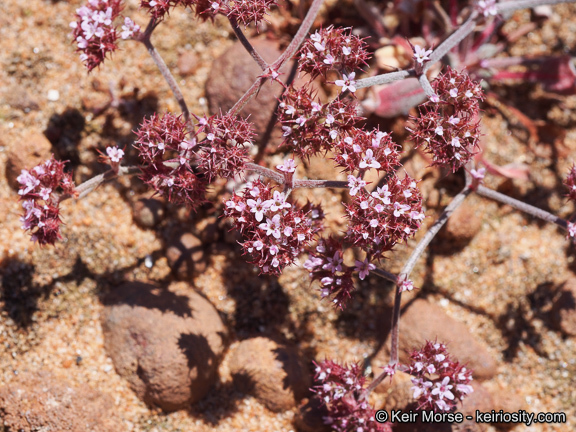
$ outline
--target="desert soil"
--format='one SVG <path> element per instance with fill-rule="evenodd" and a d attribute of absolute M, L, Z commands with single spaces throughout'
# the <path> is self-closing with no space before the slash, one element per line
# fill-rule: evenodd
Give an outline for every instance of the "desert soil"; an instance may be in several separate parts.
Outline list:
<path fill-rule="evenodd" d="M 80 201 L 69 200 L 62 205 L 64 240 L 54 247 L 40 248 L 20 228 L 21 206 L 16 192 L 8 184 L 5 173 L 8 152 L 30 137 L 64 125 L 71 137 L 52 149 L 59 157 L 71 160 L 78 183 L 106 169 L 96 158 L 107 145 L 129 145 L 142 114 L 178 110 L 178 106 L 142 45 L 126 42 L 100 69 L 88 75 L 71 43 L 69 23 L 81 1 L 3 0 L 0 5 L 0 272 L 0 387 L 8 383 L 23 371 L 46 370 L 74 384 L 84 383 L 111 396 L 126 429 L 133 431 L 285 431 L 295 429 L 292 422 L 296 409 L 275 415 L 253 398 L 231 391 L 226 358 L 220 368 L 220 382 L 203 401 L 187 410 L 164 414 L 143 404 L 116 373 L 104 349 L 100 319 L 102 294 L 127 279 L 166 285 L 172 278 L 163 250 L 166 226 L 197 227 L 217 210 L 208 207 L 196 215 L 170 208 L 162 229 L 144 230 L 133 222 L 131 204 L 137 196 L 150 196 L 136 179 L 122 179 L 104 186 Z M 466 324 L 499 362 L 498 374 L 486 384 L 492 391 L 519 394 L 529 412 L 566 412 L 568 425 L 517 426 L 514 431 L 571 431 L 576 425 L 576 342 L 552 327 L 549 316 L 553 295 L 564 281 L 574 276 L 574 251 L 561 230 L 479 197 L 471 201 L 481 222 L 479 232 L 467 246 L 456 248 L 437 240 L 415 269 L 414 280 L 420 295 L 441 306 L 447 314 Z M 301 267 L 289 268 L 280 278 L 262 277 L 241 258 L 236 247 L 224 242 L 206 246 L 210 260 L 206 271 L 188 282 L 212 302 L 231 328 L 236 341 L 252 336 L 279 334 L 298 345 L 308 358 L 353 361 L 371 356 L 381 340 L 382 314 L 390 298 L 390 287 L 374 276 L 358 283 L 358 292 L 345 312 L 337 311 L 319 298 L 319 291 Z M 536 85 L 499 85 L 492 89 L 547 130 L 552 138 L 528 144 L 528 135 L 518 122 L 487 105 L 484 123 L 486 158 L 497 164 L 525 164 L 530 180 L 509 180 L 489 175 L 487 184 L 567 218 L 575 209 L 565 198 L 561 180 L 576 156 L 576 96 L 548 95 Z M 179 81 L 192 112 L 205 113 L 204 84 L 211 70 L 211 61 L 235 41 L 225 21 L 202 24 L 185 11 L 175 10 L 153 36 L 158 48 Z M 561 5 L 544 25 L 513 45 L 507 55 L 575 53 L 576 45 L 576 7 Z M 431 224 L 461 185 L 458 176 L 444 177 L 416 156 L 406 167 L 413 176 L 428 179 L 421 183 L 427 205 L 427 224 Z M 340 192 L 320 191 L 309 194 L 329 207 L 330 228 L 336 232 L 342 228 L 338 206 L 345 196 Z M 185 77 L 178 74 L 178 57 L 185 51 L 193 51 L 200 61 L 195 74 Z M 100 115 L 96 110 L 109 100 L 108 88 L 131 103 L 129 113 L 111 109 Z M 400 247 L 383 266 L 397 273 L 418 239 Z M 323 179 L 336 173 L 314 162 L 304 174 Z M 141 24 L 147 21 L 132 0 L 125 10 Z M 518 12 L 509 25 L 509 31 L 528 21 L 528 12 Z M 341 2 L 333 7 L 352 7 Z"/>

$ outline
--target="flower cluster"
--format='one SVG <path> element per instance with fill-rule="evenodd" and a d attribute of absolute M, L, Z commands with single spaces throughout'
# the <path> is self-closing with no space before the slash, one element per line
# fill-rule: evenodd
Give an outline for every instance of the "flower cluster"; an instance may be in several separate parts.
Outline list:
<path fill-rule="evenodd" d="M 362 373 L 362 369 L 358 364 L 354 363 L 349 366 L 343 366 L 333 361 L 326 360 L 316 365 L 315 374 L 315 380 L 319 383 L 312 389 L 318 395 L 327 409 L 329 415 L 323 418 L 324 422 L 334 430 L 340 432 L 354 431 L 359 432 L 391 432 L 390 423 L 378 423 L 375 419 L 375 411 L 364 398 L 366 379 Z"/>
<path fill-rule="evenodd" d="M 366 43 L 361 39 L 351 34 L 351 28 L 342 28 L 336 29 L 332 26 L 320 30 L 311 35 L 309 39 L 304 42 L 299 52 L 299 71 L 310 74 L 313 80 L 320 75 L 326 76 L 326 73 L 330 70 L 337 70 L 343 73 L 351 72 L 364 66 L 370 57 L 368 52 Z"/>
<path fill-rule="evenodd" d="M 311 241 L 316 233 L 322 229 L 321 220 L 323 214 L 319 209 L 309 205 L 301 209 L 295 205 L 287 202 L 285 194 L 273 189 L 260 181 L 249 182 L 242 194 L 234 194 L 225 204 L 225 215 L 232 218 L 236 227 L 243 235 L 245 241 L 241 243 L 244 253 L 250 254 L 252 259 L 251 263 L 257 265 L 263 273 L 279 275 L 284 268 L 293 263 L 298 256 Z"/>
<path fill-rule="evenodd" d="M 408 128 L 417 146 L 425 145 L 428 152 L 433 155 L 433 165 L 451 166 L 454 172 L 470 160 L 477 153 L 480 133 L 479 129 L 480 123 L 478 119 L 479 109 L 479 102 L 484 97 L 479 84 L 474 82 L 464 73 L 448 68 L 446 72 L 438 76 L 432 85 L 436 93 L 434 100 L 429 101 L 419 107 L 420 113 L 420 118 L 411 117 L 412 125 Z"/>
<path fill-rule="evenodd" d="M 16 180 L 21 184 L 19 192 L 22 201 L 22 205 L 26 212 L 20 219 L 22 223 L 22 229 L 32 232 L 31 240 L 41 245 L 54 244 L 60 237 L 59 197 L 56 193 L 57 189 L 61 189 L 64 194 L 75 194 L 75 187 L 70 174 L 63 171 L 65 163 L 51 159 L 35 167 L 31 171 L 23 170 Z"/>
<path fill-rule="evenodd" d="M 133 145 L 139 150 L 141 160 L 144 164 L 141 168 L 142 173 L 141 179 L 161 195 L 167 196 L 170 201 L 179 204 L 185 204 L 193 209 L 203 202 L 207 181 L 205 176 L 200 176 L 194 172 L 190 164 L 197 138 L 189 138 L 182 116 L 177 116 L 167 113 L 160 117 L 155 114 L 148 120 L 144 120 L 139 129 L 135 132 L 138 138 Z"/>
<path fill-rule="evenodd" d="M 569 190 L 568 196 L 570 200 L 576 201 L 576 165 L 573 164 L 571 168 L 564 181 L 564 184 Z"/>
<path fill-rule="evenodd" d="M 335 154 L 334 159 L 337 165 L 352 173 L 356 171 L 360 172 L 359 177 L 369 169 L 375 169 L 382 172 L 390 172 L 400 166 L 399 157 L 399 146 L 393 142 L 389 134 L 375 129 L 369 132 L 359 128 L 354 128 L 349 129 L 347 134 L 340 139 L 334 146 L 334 150 Z"/>
<path fill-rule="evenodd" d="M 423 348 L 411 354 L 411 362 L 408 368 L 407 372 L 415 377 L 412 379 L 414 396 L 418 403 L 418 409 L 433 410 L 437 412 L 449 412 L 455 409 L 458 402 L 463 400 L 467 395 L 473 392 L 473 388 L 469 384 L 472 380 L 472 371 L 450 358 L 445 345 L 441 343 L 427 341 Z"/>
<path fill-rule="evenodd" d="M 196 150 L 199 161 L 198 168 L 202 170 L 210 181 L 217 176 L 227 178 L 231 178 L 242 171 L 249 158 L 249 149 L 252 145 L 252 141 L 255 134 L 252 123 L 234 116 L 221 114 L 207 118 L 200 118 L 198 133 L 204 133 L 206 138 Z"/>
<path fill-rule="evenodd" d="M 496 5 L 496 0 L 479 0 L 475 5 L 476 10 L 484 16 L 484 17 L 495 16 L 499 13 L 498 12 Z"/>
<path fill-rule="evenodd" d="M 278 0 L 235 0 L 229 7 L 228 16 L 234 17 L 246 27 L 251 23 L 255 23 L 256 27 L 259 23 L 259 21 L 263 20 L 269 9 L 277 4 Z"/>
<path fill-rule="evenodd" d="M 288 147 L 299 157 L 304 158 L 332 149 L 333 145 L 347 133 L 361 118 L 357 115 L 355 103 L 346 103 L 338 99 L 326 104 L 320 104 L 319 100 L 316 100 L 310 89 L 306 87 L 296 89 L 290 85 L 280 100 L 278 118 L 284 132 L 284 145 Z"/>
<path fill-rule="evenodd" d="M 69 24 L 73 30 L 73 36 L 77 44 L 77 51 L 81 53 L 80 58 L 85 64 L 89 71 L 100 65 L 105 59 L 108 53 L 113 52 L 117 47 L 116 42 L 118 38 L 118 34 L 112 22 L 119 16 L 121 9 L 121 0 L 88 0 L 87 4 L 76 10 L 77 20 Z"/>
<path fill-rule="evenodd" d="M 353 269 L 345 265 L 343 258 L 342 244 L 332 237 L 319 240 L 315 249 L 311 250 L 309 259 L 304 263 L 304 267 L 310 272 L 310 276 L 312 280 L 319 280 L 322 286 L 321 293 L 321 298 L 333 297 L 332 301 L 335 306 L 342 309 L 347 301 L 351 298 L 351 293 L 354 289 L 354 283 L 352 279 Z"/>
<path fill-rule="evenodd" d="M 425 216 L 422 212 L 422 196 L 414 180 L 408 175 L 401 179 L 394 175 L 389 178 L 388 182 L 374 191 L 370 194 L 364 188 L 356 191 L 352 188 L 351 194 L 355 192 L 351 203 L 345 206 L 349 223 L 345 239 L 354 245 L 363 249 L 371 260 L 382 258 L 384 253 L 390 250 L 398 243 L 406 240 L 414 235 Z M 359 180 L 352 176 L 352 180 Z"/>

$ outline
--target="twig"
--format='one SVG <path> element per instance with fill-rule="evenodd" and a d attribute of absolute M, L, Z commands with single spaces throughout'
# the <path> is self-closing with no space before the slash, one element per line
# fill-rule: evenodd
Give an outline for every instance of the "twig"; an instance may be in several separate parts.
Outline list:
<path fill-rule="evenodd" d="M 124 175 L 132 175 L 140 172 L 140 167 L 136 166 L 120 166 L 118 172 L 112 169 L 107 170 L 107 171 L 92 178 L 77 186 L 76 191 L 79 195 L 64 194 L 59 197 L 59 203 L 75 196 L 78 199 L 83 198 L 102 184 L 119 176 Z"/>
<path fill-rule="evenodd" d="M 473 192 L 468 183 L 465 187 L 451 202 L 418 244 L 405 264 L 395 283 L 399 286 L 403 281 L 407 280 L 414 266 L 424 251 L 451 215 L 462 203 L 469 194 Z M 392 317 L 390 365 L 394 365 L 398 364 L 399 332 L 399 323 L 401 304 L 401 290 L 397 289 L 395 294 L 395 298 Z M 367 398 L 369 393 L 387 377 L 388 373 L 384 371 L 379 376 L 374 379 L 366 390 L 365 394 Z M 376 273 L 383 276 L 380 271 Z"/>
<path fill-rule="evenodd" d="M 144 44 L 153 60 L 154 61 L 171 90 L 179 105 L 184 117 L 186 124 L 190 123 L 191 119 L 190 113 L 180 88 L 160 54 L 156 50 L 151 41 L 151 36 L 153 29 L 159 24 L 152 18 L 146 30 L 138 40 Z"/>
<path fill-rule="evenodd" d="M 404 79 L 410 77 L 414 77 L 416 76 L 414 68 L 408 70 L 404 70 L 386 73 L 372 77 L 360 79 L 356 81 L 355 87 L 358 89 L 377 85 L 381 85 L 390 83 Z"/>
<path fill-rule="evenodd" d="M 274 71 L 278 71 L 285 62 L 295 54 L 304 40 L 317 15 L 321 6 L 322 6 L 323 0 L 314 0 L 308 12 L 297 33 L 287 48 L 277 60 L 269 66 L 267 70 Z M 228 114 L 235 115 L 250 101 L 259 90 L 267 78 L 266 76 L 259 76 L 245 93 L 228 112 Z"/>
<path fill-rule="evenodd" d="M 294 180 L 294 188 L 349 188 L 348 183 L 349 182 L 343 181 L 319 180 Z"/>
<path fill-rule="evenodd" d="M 478 15 L 477 11 L 473 11 L 467 20 L 436 48 L 430 56 L 430 60 L 423 66 L 424 73 L 435 63 L 443 57 L 454 47 L 473 31 L 476 25 L 476 19 Z"/>
<path fill-rule="evenodd" d="M 576 0 L 511 0 L 513 1 L 501 2 L 497 3 L 496 6 L 498 13 L 509 12 L 514 11 L 519 9 L 532 8 L 537 6 L 546 5 L 551 5 L 563 3 L 571 3 L 576 2 Z"/>
<path fill-rule="evenodd" d="M 241 42 L 244 47 L 258 64 L 263 71 L 266 71 L 268 68 L 268 64 L 250 43 L 240 28 L 237 21 L 236 17 L 232 16 L 228 16 L 229 21 L 234 32 L 239 41 Z"/>
<path fill-rule="evenodd" d="M 477 188 L 476 192 L 480 195 L 498 202 L 512 206 L 516 209 L 548 222 L 554 223 L 555 224 L 566 230 L 568 229 L 567 221 L 546 211 L 510 197 L 481 185 Z"/>

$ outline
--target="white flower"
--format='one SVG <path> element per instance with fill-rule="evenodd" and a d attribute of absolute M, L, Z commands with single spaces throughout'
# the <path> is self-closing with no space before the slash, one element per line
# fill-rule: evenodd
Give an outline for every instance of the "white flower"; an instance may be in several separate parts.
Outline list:
<path fill-rule="evenodd" d="M 451 145 L 454 147 L 461 147 L 460 141 L 459 138 L 455 137 L 451 139 Z"/>
<path fill-rule="evenodd" d="M 277 165 L 276 168 L 280 171 L 284 172 L 291 173 L 295 172 L 296 167 L 295 162 L 293 159 L 285 159 L 283 164 L 281 165 Z"/>
<path fill-rule="evenodd" d="M 473 169 L 470 172 L 470 173 L 474 179 L 479 180 L 480 180 L 484 179 L 486 171 L 486 169 L 484 168 L 477 169 L 479 170 Z"/>
<path fill-rule="evenodd" d="M 454 88 L 450 90 L 449 93 L 451 97 L 456 98 L 458 96 L 458 92 L 457 88 Z"/>
<path fill-rule="evenodd" d="M 140 26 L 134 23 L 135 22 L 130 19 L 131 18 L 125 17 L 124 25 L 122 27 L 121 39 L 127 39 L 131 37 L 136 33 L 137 34 L 140 30 Z"/>
<path fill-rule="evenodd" d="M 124 154 L 124 151 L 115 146 L 113 147 L 107 147 L 106 152 L 111 161 L 115 163 L 119 163 Z"/>
<path fill-rule="evenodd" d="M 348 185 L 350 188 L 350 195 L 355 196 L 360 190 L 361 189 L 366 186 L 367 183 L 360 178 L 355 177 L 352 175 L 348 175 Z"/>
<path fill-rule="evenodd" d="M 426 49 L 419 46 L 420 45 L 415 45 L 414 48 L 414 53 L 413 57 L 416 61 L 422 65 L 425 61 L 430 59 L 430 55 L 434 51 L 430 50 L 426 50 Z"/>
<path fill-rule="evenodd" d="M 359 166 L 362 169 L 369 167 L 377 169 L 381 168 L 381 164 L 373 157 L 373 151 L 369 148 L 366 152 L 365 156 L 360 163 Z"/>
<path fill-rule="evenodd" d="M 435 129 L 435 133 L 438 135 L 442 136 L 443 134 L 443 127 L 441 126 L 437 126 Z"/>
<path fill-rule="evenodd" d="M 343 74 L 342 73 L 343 79 L 341 80 L 337 80 L 335 81 L 335 85 L 342 87 L 342 92 L 344 92 L 348 89 L 353 94 L 356 90 L 356 86 L 355 88 L 356 81 L 354 81 L 355 76 L 355 72 L 351 72 L 349 75 Z"/>

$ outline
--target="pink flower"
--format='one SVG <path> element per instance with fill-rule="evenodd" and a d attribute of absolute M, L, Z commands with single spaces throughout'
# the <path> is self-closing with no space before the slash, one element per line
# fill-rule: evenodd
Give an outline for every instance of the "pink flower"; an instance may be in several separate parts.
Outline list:
<path fill-rule="evenodd" d="M 363 261 L 355 260 L 355 264 L 356 266 L 354 270 L 358 271 L 360 280 L 364 280 L 371 270 L 373 270 L 376 268 L 374 264 L 369 263 L 368 258 L 367 258 Z"/>
<path fill-rule="evenodd" d="M 356 90 L 356 81 L 354 81 L 355 76 L 355 72 L 351 72 L 349 75 L 343 74 L 342 75 L 343 79 L 335 81 L 335 85 L 342 87 L 342 92 L 344 92 L 348 89 L 353 94 Z"/>
<path fill-rule="evenodd" d="M 128 39 L 135 35 L 138 35 L 140 30 L 140 26 L 134 23 L 129 17 L 125 17 L 124 24 L 122 27 L 122 31 L 121 36 L 122 39 Z"/>
<path fill-rule="evenodd" d="M 119 163 L 122 158 L 124 154 L 124 151 L 115 146 L 113 147 L 108 147 L 106 148 L 106 152 L 111 161 L 115 163 Z"/>
<path fill-rule="evenodd" d="M 416 61 L 422 65 L 425 61 L 430 59 L 430 55 L 434 51 L 430 50 L 426 50 L 426 49 L 419 46 L 420 45 L 415 45 L 414 48 L 414 53 L 413 57 Z"/>
<path fill-rule="evenodd" d="M 288 173 L 292 173 L 295 172 L 296 167 L 294 159 L 285 159 L 283 164 L 275 166 L 280 171 Z"/>
<path fill-rule="evenodd" d="M 352 175 L 348 175 L 348 185 L 350 188 L 350 195 L 354 196 L 355 195 L 363 188 L 368 184 L 360 178 L 358 178 Z"/>

